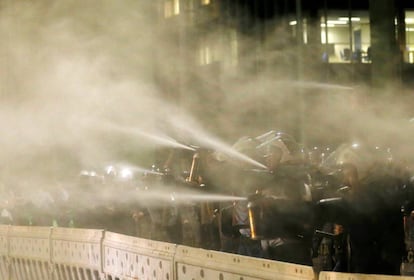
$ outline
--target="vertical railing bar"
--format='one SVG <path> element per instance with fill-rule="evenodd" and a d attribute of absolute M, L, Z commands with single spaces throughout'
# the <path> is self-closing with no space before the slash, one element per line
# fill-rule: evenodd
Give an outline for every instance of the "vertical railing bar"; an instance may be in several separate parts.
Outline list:
<path fill-rule="evenodd" d="M 78 272 L 80 276 L 80 279 L 82 280 L 86 280 L 85 269 L 82 267 L 78 267 Z"/>
<path fill-rule="evenodd" d="M 49 279 L 49 277 L 44 274 L 44 263 L 40 260 L 37 261 L 38 266 L 38 270 L 40 278 L 41 279 Z"/>
<path fill-rule="evenodd" d="M 64 264 L 60 264 L 60 269 L 62 273 L 63 277 L 64 280 L 70 280 L 69 276 L 68 276 L 66 268 Z"/>
<path fill-rule="evenodd" d="M 49 230 L 49 235 L 48 239 L 49 245 L 49 250 L 48 267 L 47 265 L 48 271 L 47 269 L 49 279 L 54 280 L 55 269 L 54 260 L 54 250 L 52 237 L 53 233 L 53 227 L 50 227 Z"/>
<path fill-rule="evenodd" d="M 23 258 L 22 257 L 22 261 L 21 263 L 24 276 L 24 279 L 29 280 L 31 280 L 30 269 L 28 262 L 28 260 L 27 260 Z"/>
<path fill-rule="evenodd" d="M 101 233 L 100 246 L 100 265 L 99 270 L 100 268 L 100 279 L 102 280 L 106 279 L 106 277 L 104 271 L 104 243 L 106 232 L 104 229 Z"/>
<path fill-rule="evenodd" d="M 11 270 L 12 270 L 11 266 L 10 249 L 10 235 L 11 225 L 9 225 L 7 229 L 6 238 L 7 242 L 6 247 L 7 247 L 6 251 L 7 249 L 6 255 L 7 253 L 6 260 L 7 278 L 9 280 L 11 280 L 12 275 Z"/>
<path fill-rule="evenodd" d="M 61 274 L 61 271 L 58 264 L 55 264 L 54 272 L 55 270 L 54 276 L 56 275 L 58 280 L 64 280 L 64 279 Z"/>
<path fill-rule="evenodd" d="M 45 278 L 42 277 L 40 269 L 41 269 L 41 266 L 40 268 L 36 259 L 33 259 L 32 262 L 32 266 L 34 267 L 35 275 L 36 273 L 36 278 L 40 280 L 44 280 Z"/>
<path fill-rule="evenodd" d="M 22 280 L 26 279 L 23 276 L 21 269 L 21 263 L 19 258 L 13 258 L 14 264 L 14 268 L 15 272 L 18 277 L 18 279 Z"/>
<path fill-rule="evenodd" d="M 24 264 L 26 265 L 24 265 L 26 273 L 26 277 L 27 277 L 26 279 L 30 280 L 34 279 L 33 276 L 33 270 L 31 264 L 31 260 L 30 258 L 26 258 Z"/>
<path fill-rule="evenodd" d="M 70 275 L 68 275 L 66 267 L 64 264 L 61 264 L 60 267 L 62 272 L 64 276 L 64 279 L 66 280 L 70 280 Z"/>
<path fill-rule="evenodd" d="M 1 261 L 0 274 L 2 278 L 0 279 L 9 279 L 8 275 L 7 264 L 7 257 L 5 256 L 3 256 Z"/>

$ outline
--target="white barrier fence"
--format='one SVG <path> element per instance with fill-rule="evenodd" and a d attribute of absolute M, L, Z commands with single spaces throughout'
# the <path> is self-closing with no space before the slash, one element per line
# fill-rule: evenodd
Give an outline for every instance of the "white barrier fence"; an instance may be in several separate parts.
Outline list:
<path fill-rule="evenodd" d="M 298 280 L 302 279 L 313 280 L 318 278 L 310 267 L 208 250 L 149 240 L 98 230 L 64 228 L 5 226 L 0 226 L 0 280 L 42 280 L 47 279 L 56 280 L 131 280 L 135 279 L 190 280 L 200 279 L 237 280 L 281 279 L 285 280 Z M 413 279 L 413 277 L 403 277 L 322 272 L 318 277 L 322 280 L 334 280 Z"/>

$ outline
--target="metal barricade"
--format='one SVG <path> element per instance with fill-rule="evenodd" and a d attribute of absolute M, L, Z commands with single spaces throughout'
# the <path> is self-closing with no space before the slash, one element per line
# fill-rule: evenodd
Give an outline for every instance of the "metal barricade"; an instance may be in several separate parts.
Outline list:
<path fill-rule="evenodd" d="M 8 254 L 6 258 L 9 265 L 8 278 L 14 280 L 14 279 L 33 280 L 44 280 L 51 279 L 50 274 L 51 263 L 50 232 L 50 228 L 44 227 L 34 227 L 12 226 L 8 232 Z"/>
<path fill-rule="evenodd" d="M 319 279 L 317 280 L 413 280 L 414 278 L 413 277 L 399 276 L 374 275 L 364 274 L 345 273 L 327 272 L 321 272 L 319 275 Z"/>
<path fill-rule="evenodd" d="M 232 279 L 255 280 L 275 279 L 292 280 L 306 279 L 310 280 L 315 279 L 315 276 L 312 267 L 285 263 L 263 259 L 244 256 L 220 252 L 201 249 L 183 246 L 178 246 L 175 258 L 175 265 L 177 269 L 176 279 L 182 280 L 203 279 L 217 279 L 221 280 Z"/>
<path fill-rule="evenodd" d="M 10 227 L 5 225 L 0 225 L 0 275 L 1 279 L 9 279 L 10 277 L 9 273 L 10 269 L 9 264 L 10 264 L 8 256 L 9 256 L 9 245 L 8 238 Z"/>
<path fill-rule="evenodd" d="M 256 280 L 276 279 L 285 280 L 375 280 L 412 280 L 414 277 L 357 274 L 326 272 L 315 275 L 311 267 L 202 249 L 155 241 L 99 230 L 88 229 L 0 226 L 0 280 L 122 280 L 149 279 L 177 280 L 210 279 L 225 280 L 229 279 Z"/>
<path fill-rule="evenodd" d="M 174 276 L 174 257 L 176 248 L 176 244 L 155 241 L 144 239 L 108 232 L 106 232 L 105 238 L 103 244 L 104 272 L 108 280 L 121 279 L 160 279 L 171 280 L 176 279 Z"/>
<path fill-rule="evenodd" d="M 98 280 L 103 278 L 102 263 L 102 243 L 104 236 L 104 230 L 91 230 L 71 228 L 53 228 L 51 236 L 52 256 L 53 273 L 54 277 L 53 279 L 66 280 Z"/>

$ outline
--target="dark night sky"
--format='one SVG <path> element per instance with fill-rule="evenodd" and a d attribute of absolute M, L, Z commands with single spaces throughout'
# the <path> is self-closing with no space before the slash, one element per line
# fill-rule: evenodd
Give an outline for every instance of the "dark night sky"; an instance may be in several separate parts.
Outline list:
<path fill-rule="evenodd" d="M 255 18 L 264 19 L 269 19 L 277 15 L 296 14 L 296 1 L 290 0 L 236 0 L 238 1 L 228 0 L 227 3 L 230 8 L 232 14 L 237 14 L 237 9 L 244 9 L 248 10 L 250 15 L 256 15 Z M 343 10 L 347 10 L 350 6 L 352 10 L 365 10 L 369 9 L 369 0 L 326 0 L 326 8 L 336 10 L 336 9 Z M 306 1 L 302 0 L 301 3 L 303 11 L 309 11 L 323 9 L 325 5 L 325 0 Z M 414 8 L 414 1 L 408 0 L 396 0 L 396 4 L 406 8 Z"/>

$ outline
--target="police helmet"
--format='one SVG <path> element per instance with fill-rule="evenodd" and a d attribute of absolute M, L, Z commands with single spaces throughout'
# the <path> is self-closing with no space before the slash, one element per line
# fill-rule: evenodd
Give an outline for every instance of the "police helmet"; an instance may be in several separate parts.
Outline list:
<path fill-rule="evenodd" d="M 336 169 L 341 166 L 348 165 L 353 165 L 357 169 L 359 178 L 361 179 L 365 177 L 370 171 L 373 167 L 379 164 L 383 165 L 387 165 L 393 161 L 392 152 L 391 154 L 390 148 L 383 148 L 379 146 L 370 145 L 363 143 L 354 142 L 340 145 L 335 151 L 330 154 L 322 164 L 322 168 L 326 170 L 331 170 Z"/>
<path fill-rule="evenodd" d="M 279 163 L 296 163 L 304 161 L 303 149 L 292 136 L 286 133 L 281 132 L 272 131 L 255 138 L 260 141 L 260 144 L 256 146 L 256 149 L 262 150 L 265 158 L 277 153 L 279 158 Z"/>

